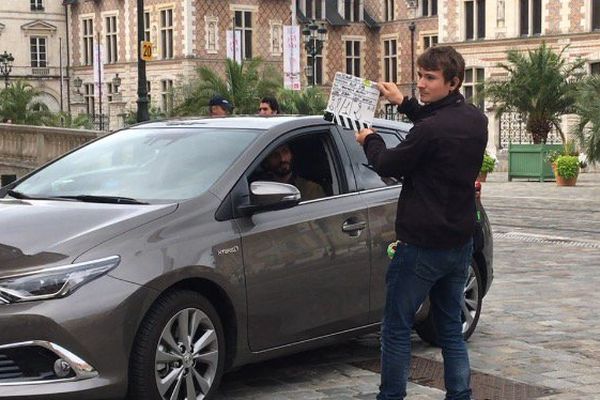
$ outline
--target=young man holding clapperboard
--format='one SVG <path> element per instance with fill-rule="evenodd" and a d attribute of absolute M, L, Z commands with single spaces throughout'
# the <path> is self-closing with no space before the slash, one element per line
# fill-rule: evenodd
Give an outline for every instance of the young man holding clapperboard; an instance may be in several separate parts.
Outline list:
<path fill-rule="evenodd" d="M 378 400 L 404 399 L 410 366 L 410 336 L 416 311 L 429 294 L 444 361 L 446 400 L 471 399 L 469 358 L 462 334 L 461 309 L 465 284 L 472 253 L 472 237 L 475 225 L 475 200 L 474 183 L 481 165 L 487 141 L 487 118 L 475 107 L 466 103 L 459 90 L 464 77 L 464 58 L 450 46 L 431 47 L 417 59 L 420 105 L 415 99 L 404 98 L 395 83 L 378 83 L 382 95 L 413 121 L 414 125 L 404 141 L 395 148 L 387 149 L 382 138 L 369 127 L 356 133 L 356 141 L 363 146 L 369 162 L 380 175 L 386 177 L 404 177 L 403 186 L 398 203 L 396 222 L 397 247 L 386 276 L 386 304 L 382 327 L 382 351 L 381 384 Z"/>

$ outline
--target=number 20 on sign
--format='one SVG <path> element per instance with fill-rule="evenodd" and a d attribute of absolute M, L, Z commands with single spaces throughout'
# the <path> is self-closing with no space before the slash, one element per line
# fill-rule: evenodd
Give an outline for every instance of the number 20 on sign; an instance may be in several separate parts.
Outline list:
<path fill-rule="evenodd" d="M 152 59 L 152 42 L 148 41 L 143 41 L 141 42 L 140 51 L 141 51 L 140 58 L 145 61 L 151 61 Z"/>

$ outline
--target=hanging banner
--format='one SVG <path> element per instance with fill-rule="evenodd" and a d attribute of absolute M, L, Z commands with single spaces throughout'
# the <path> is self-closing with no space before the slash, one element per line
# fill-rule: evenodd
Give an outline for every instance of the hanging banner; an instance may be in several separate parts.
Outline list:
<path fill-rule="evenodd" d="M 93 59 L 94 83 L 97 90 L 104 80 L 104 55 L 103 46 L 97 42 L 94 46 Z"/>
<path fill-rule="evenodd" d="M 241 32 L 238 30 L 235 31 L 235 40 L 233 40 L 233 31 L 229 30 L 226 32 L 227 50 L 227 58 L 235 61 L 240 64 L 242 63 L 242 47 Z"/>
<path fill-rule="evenodd" d="M 292 26 L 283 26 L 283 57 L 284 87 L 293 90 L 301 90 L 300 53 L 300 27 L 296 25 Z"/>

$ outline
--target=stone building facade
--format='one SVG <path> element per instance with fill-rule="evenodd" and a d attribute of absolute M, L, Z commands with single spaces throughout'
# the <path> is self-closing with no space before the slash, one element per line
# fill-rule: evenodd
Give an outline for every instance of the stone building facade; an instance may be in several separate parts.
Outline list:
<path fill-rule="evenodd" d="M 65 9 L 59 0 L 21 0 L 17 1 L 0 1 L 0 53 L 9 52 L 14 58 L 11 71 L 8 77 L 8 83 L 13 82 L 17 79 L 24 79 L 42 92 L 39 99 L 45 103 L 51 111 L 57 112 L 62 109 L 67 112 L 68 106 L 67 31 Z M 0 86 L 4 87 L 5 82 L 0 82 Z M 4 81 L 4 76 L 0 77 Z"/>
<path fill-rule="evenodd" d="M 440 4 L 439 17 L 439 28 L 440 42 L 456 47 L 464 57 L 469 72 L 467 86 L 469 95 L 477 92 L 476 82 L 484 79 L 501 78 L 506 73 L 496 66 L 506 60 L 506 50 L 515 49 L 524 51 L 538 47 L 543 41 L 557 51 L 566 49 L 563 54 L 571 62 L 580 57 L 587 60 L 586 73 L 600 73 L 600 0 L 495 0 L 447 0 Z M 494 115 L 491 103 L 481 104 L 487 112 L 490 122 L 489 126 L 490 134 L 489 149 L 493 152 L 506 149 L 506 142 L 521 139 L 507 136 L 511 134 L 507 121 L 499 121 Z M 567 116 L 563 120 L 563 131 L 568 132 L 573 119 Z"/>

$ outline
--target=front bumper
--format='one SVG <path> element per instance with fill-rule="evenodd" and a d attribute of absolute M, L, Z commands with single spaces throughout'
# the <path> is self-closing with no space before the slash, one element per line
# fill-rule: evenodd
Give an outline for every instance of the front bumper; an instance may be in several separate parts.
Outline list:
<path fill-rule="evenodd" d="M 0 399 L 88 400 L 125 397 L 127 388 L 127 373 L 130 350 L 139 324 L 145 312 L 157 295 L 155 291 L 108 276 L 104 276 L 91 282 L 66 298 L 26 303 L 0 305 L 0 366 Z M 52 374 L 53 360 L 57 360 L 59 375 Z M 6 368 L 3 375 L 1 368 L 2 361 Z"/>

